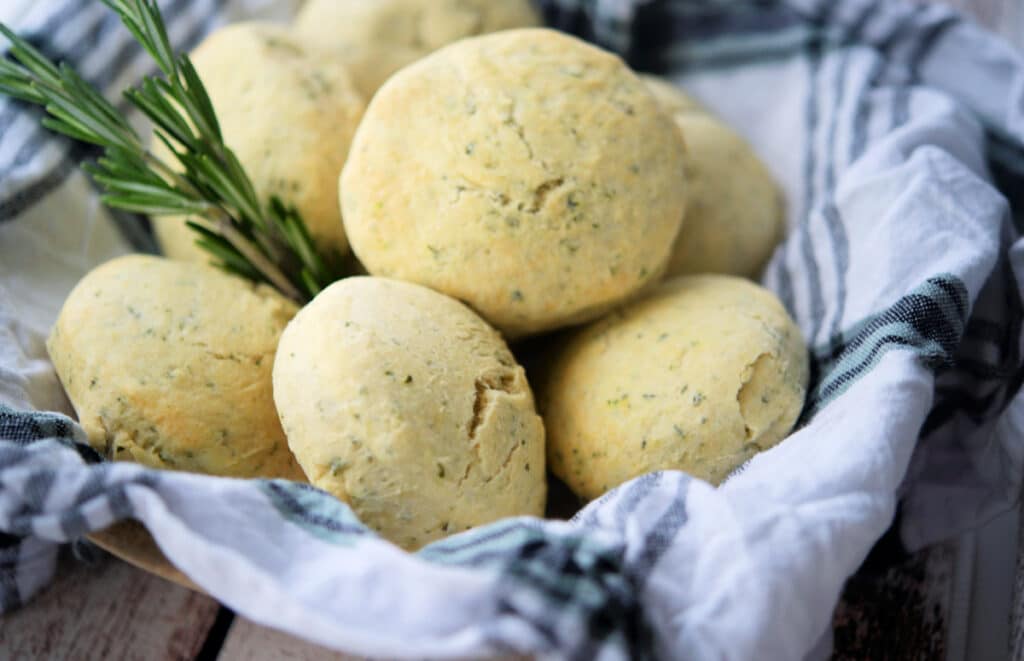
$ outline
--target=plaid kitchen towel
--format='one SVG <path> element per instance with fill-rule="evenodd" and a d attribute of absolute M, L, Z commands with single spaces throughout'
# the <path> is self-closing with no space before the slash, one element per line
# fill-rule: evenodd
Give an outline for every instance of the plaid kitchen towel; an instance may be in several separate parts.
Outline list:
<path fill-rule="evenodd" d="M 357 654 L 396 657 L 466 657 L 511 652 L 570 658 L 800 659 L 827 630 L 842 585 L 900 509 L 902 539 L 912 548 L 976 525 L 1018 501 L 1024 456 L 1021 341 L 1024 196 L 1024 61 L 1011 48 L 945 8 L 887 0 L 549 0 L 542 3 L 547 22 L 621 53 L 635 68 L 668 75 L 746 135 L 786 190 L 790 233 L 767 268 L 764 282 L 780 296 L 800 324 L 812 351 L 813 383 L 799 429 L 781 445 L 757 456 L 718 489 L 674 471 L 644 476 L 605 495 L 567 522 L 516 518 L 457 535 L 409 555 L 369 533 L 344 504 L 308 486 L 279 481 L 233 480 L 99 462 L 86 447 L 46 356 L 43 341 L 69 288 L 90 268 L 108 257 L 149 245 L 136 220 L 109 216 L 75 165 L 93 153 L 42 131 L 35 111 L 3 99 L 0 109 L 0 608 L 14 609 L 51 577 L 55 546 L 124 518 L 140 519 L 169 558 L 207 592 L 254 621 Z M 0 8 L 0 16 L 52 57 L 67 60 L 111 94 L 147 71 L 146 60 L 112 16 L 91 0 L 45 0 Z M 274 5 L 250 0 L 168 0 L 163 3 L 174 41 L 184 49 L 220 22 Z"/>

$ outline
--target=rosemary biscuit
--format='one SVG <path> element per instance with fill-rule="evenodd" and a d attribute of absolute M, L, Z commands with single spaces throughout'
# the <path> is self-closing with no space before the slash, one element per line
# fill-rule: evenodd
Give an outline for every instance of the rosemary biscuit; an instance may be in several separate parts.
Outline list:
<path fill-rule="evenodd" d="M 683 143 L 671 121 L 642 83 L 619 58 L 569 36 L 541 28 L 510 31 L 464 40 L 422 59 L 393 76 L 374 97 L 357 132 L 341 181 L 343 215 L 353 250 L 372 274 L 419 282 L 468 303 L 512 339 L 591 319 L 655 282 L 664 269 L 684 213 Z"/>
<path fill-rule="evenodd" d="M 548 433 L 548 458 L 552 471 L 580 496 L 589 499 L 646 472 L 671 469 L 682 470 L 716 485 L 757 452 L 773 447 L 787 435 L 801 412 L 808 380 L 808 358 L 800 331 L 772 293 L 742 278 L 719 275 L 682 276 L 665 282 L 648 296 L 575 333 L 559 351 L 540 389 L 540 401 Z"/>
<path fill-rule="evenodd" d="M 283 333 L 273 369 L 274 396 L 290 447 L 312 483 L 349 503 L 361 520 L 398 545 L 412 549 L 449 534 L 508 516 L 543 514 L 546 497 L 543 426 L 524 373 L 498 333 L 463 304 L 416 284 L 371 277 L 352 277 L 333 284 L 300 312 Z"/>
<path fill-rule="evenodd" d="M 255 23 L 241 23 L 222 28 L 206 38 L 190 56 L 210 96 L 227 145 L 233 150 L 251 179 L 261 204 L 274 194 L 300 211 L 314 240 L 325 252 L 343 254 L 348 250 L 338 202 L 338 176 L 347 155 L 351 139 L 365 107 L 362 95 L 357 92 L 343 63 L 309 52 L 282 27 Z M 177 216 L 154 218 L 155 231 L 165 254 L 171 258 L 208 263 L 209 254 L 195 246 L 196 234 Z M 161 142 L 155 141 L 152 149 L 170 162 L 176 162 Z"/>
<path fill-rule="evenodd" d="M 303 42 L 338 56 L 348 66 L 359 90 L 369 99 L 388 77 L 402 67 L 443 46 L 463 38 L 509 29 L 536 26 L 541 23 L 529 0 L 376 0 L 370 3 L 363 0 L 308 0 L 296 18 L 294 29 Z"/>
<path fill-rule="evenodd" d="M 115 259 L 94 269 L 79 282 L 66 301 L 46 345 L 52 361 L 93 447 L 111 459 L 135 461 L 153 467 L 238 477 L 262 476 L 301 479 L 303 474 L 290 453 L 273 404 L 271 373 L 275 349 L 282 330 L 296 311 L 295 305 L 266 286 L 257 286 L 209 266 L 188 264 L 156 257 L 136 255 Z"/>
<path fill-rule="evenodd" d="M 746 141 L 731 128 L 704 110 L 697 102 L 673 85 L 658 78 L 645 77 L 645 81 L 666 110 L 672 113 L 686 143 L 686 171 L 688 191 L 684 228 L 676 239 L 667 271 L 667 276 L 695 273 L 722 273 L 756 278 L 785 233 L 783 197 L 770 172 Z"/>

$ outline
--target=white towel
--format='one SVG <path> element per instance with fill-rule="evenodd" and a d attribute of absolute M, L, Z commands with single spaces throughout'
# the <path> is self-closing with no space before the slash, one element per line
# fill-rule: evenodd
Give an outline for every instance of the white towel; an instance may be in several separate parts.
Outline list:
<path fill-rule="evenodd" d="M 1013 220 L 1024 221 L 1024 62 L 1012 48 L 940 6 L 884 0 L 693 1 L 551 0 L 541 3 L 548 22 L 618 51 L 635 67 L 671 76 L 738 129 L 768 164 L 787 194 L 790 234 L 767 268 L 764 283 L 780 295 L 808 338 L 814 370 L 808 406 L 797 431 L 782 444 L 756 457 L 718 489 L 673 471 L 641 477 L 592 503 L 569 522 L 516 519 L 465 532 L 410 555 L 375 537 L 337 500 L 309 487 L 280 481 L 230 480 L 101 463 L 86 448 L 46 356 L 43 339 L 74 282 L 99 261 L 148 244 L 136 221 L 104 212 L 75 163 L 92 153 L 42 131 L 35 111 L 3 99 L 0 111 L 0 609 L 16 608 L 50 577 L 53 547 L 127 516 L 142 521 L 171 560 L 209 593 L 250 619 L 349 653 L 400 657 L 483 655 L 511 651 L 563 658 L 800 659 L 828 628 L 841 587 L 898 512 L 904 541 L 913 548 L 980 523 L 1018 500 L 1024 459 L 1020 297 L 1024 248 Z M 50 54 L 71 62 L 111 94 L 149 70 L 146 60 L 99 2 L 46 0 L 2 17 Z M 169 0 L 162 3 L 176 44 L 187 48 L 214 26 L 270 2 Z"/>

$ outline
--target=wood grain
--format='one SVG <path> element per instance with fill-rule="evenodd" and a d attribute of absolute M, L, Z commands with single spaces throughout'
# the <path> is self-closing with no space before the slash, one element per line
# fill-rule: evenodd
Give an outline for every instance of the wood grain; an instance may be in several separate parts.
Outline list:
<path fill-rule="evenodd" d="M 834 644 L 833 661 L 855 661 L 863 659 L 878 661 L 932 660 L 945 658 L 947 650 L 948 617 L 952 595 L 952 576 L 955 569 L 956 547 L 955 542 L 929 547 L 887 567 L 863 569 L 849 579 L 835 613 L 833 622 Z"/>
<path fill-rule="evenodd" d="M 348 655 L 327 649 L 276 630 L 261 626 L 241 617 L 237 616 L 218 657 L 218 661 L 370 661 L 391 661 L 387 659 L 373 659 Z M 518 656 L 488 657 L 489 661 L 529 661 L 528 657 Z"/>
<path fill-rule="evenodd" d="M 261 626 L 241 617 L 236 617 L 218 657 L 218 661 L 246 661 L 259 660 L 330 661 L 356 661 L 363 658 L 335 652 L 276 630 Z"/>
<path fill-rule="evenodd" d="M 195 659 L 219 610 L 217 601 L 147 573 L 101 552 L 96 564 L 85 564 L 64 551 L 55 581 L 23 609 L 4 615 L 0 623 L 0 657 L 12 661 L 48 659 L 151 661 L 170 661 Z"/>
<path fill-rule="evenodd" d="M 1024 508 L 1022 508 L 1019 528 L 1018 551 L 1015 575 L 1013 597 L 1011 609 L 1011 632 L 1010 636 L 1011 658 L 1017 660 L 1024 659 Z"/>

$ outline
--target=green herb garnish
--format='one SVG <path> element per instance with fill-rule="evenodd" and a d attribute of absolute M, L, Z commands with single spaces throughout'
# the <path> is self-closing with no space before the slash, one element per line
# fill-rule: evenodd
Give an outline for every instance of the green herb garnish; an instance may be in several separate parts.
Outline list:
<path fill-rule="evenodd" d="M 125 99 L 154 123 L 154 135 L 174 153 L 178 168 L 153 155 L 123 114 L 68 65 L 57 66 L 0 22 L 0 32 L 11 41 L 10 59 L 0 59 L 0 93 L 44 107 L 49 116 L 41 121 L 46 128 L 103 149 L 102 157 L 83 167 L 105 191 L 101 201 L 111 207 L 151 215 L 181 215 L 202 218 L 204 223 L 187 222 L 197 234 L 197 244 L 212 255 L 216 266 L 255 281 L 269 283 L 288 297 L 303 303 L 340 276 L 333 262 L 318 252 L 299 212 L 275 196 L 261 204 L 250 180 L 234 153 L 225 143 L 211 101 L 188 56 L 173 53 L 161 15 L 155 0 L 100 0 L 118 14 L 126 27 L 155 61 L 163 75 L 145 78 L 140 85 L 124 91 Z"/>

